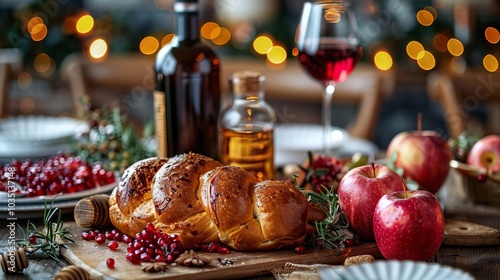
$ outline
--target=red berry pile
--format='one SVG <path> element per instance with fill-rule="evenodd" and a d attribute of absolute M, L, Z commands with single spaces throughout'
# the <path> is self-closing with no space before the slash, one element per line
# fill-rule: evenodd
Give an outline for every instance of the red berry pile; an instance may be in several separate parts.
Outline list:
<path fill-rule="evenodd" d="M 29 197 L 70 193 L 86 190 L 113 183 L 116 179 L 113 171 L 108 171 L 99 163 L 92 165 L 76 157 L 59 154 L 46 160 L 41 160 L 34 162 L 28 159 L 22 162 L 14 159 L 9 163 L 2 167 L 0 165 L 0 180 L 5 181 L 9 180 L 14 181 L 20 184 L 22 188 L 17 190 L 18 193 L 22 193 Z M 0 185 L 0 191 L 7 191 L 3 185 Z"/>
<path fill-rule="evenodd" d="M 160 262 L 173 263 L 178 256 L 183 252 L 183 246 L 177 235 L 173 234 L 167 234 L 155 229 L 154 225 L 150 223 L 140 233 L 136 234 L 135 239 L 127 235 L 121 233 L 116 229 L 102 233 L 98 230 L 83 231 L 81 235 L 84 240 L 90 241 L 94 240 L 97 244 L 102 244 L 109 240 L 107 245 L 110 250 L 117 250 L 120 242 L 128 244 L 127 246 L 125 258 L 134 264 L 139 264 L 145 262 Z"/>
<path fill-rule="evenodd" d="M 306 173 L 305 183 L 311 183 L 311 187 L 315 192 L 319 193 L 323 192 L 324 187 L 333 189 L 337 188 L 340 181 L 345 172 L 343 163 L 339 160 L 333 157 L 324 155 L 314 156 L 310 155 L 310 163 L 308 168 L 301 167 Z"/>
<path fill-rule="evenodd" d="M 230 251 L 229 247 L 220 244 L 215 242 L 211 242 L 213 243 L 206 244 L 202 244 L 200 247 L 201 250 L 205 252 L 215 253 L 224 254 L 229 254 L 230 252 Z"/>

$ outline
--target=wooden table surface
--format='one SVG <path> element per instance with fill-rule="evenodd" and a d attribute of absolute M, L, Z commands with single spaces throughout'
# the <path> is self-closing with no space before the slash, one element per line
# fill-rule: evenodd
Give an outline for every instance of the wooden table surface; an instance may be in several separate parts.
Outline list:
<path fill-rule="evenodd" d="M 500 279 L 500 246 L 469 247 L 447 246 L 442 246 L 431 261 L 450 266 L 459 268 L 470 273 L 477 279 Z M 500 230 L 500 208 L 478 205 L 466 201 L 454 207 L 445 207 L 445 214 L 446 218 L 471 222 L 495 228 Z M 52 260 L 39 260 L 41 261 L 30 260 L 29 266 L 22 274 L 6 276 L 0 272 L 0 279 L 34 279 L 39 280 L 50 279 L 54 279 L 55 274 L 63 267 L 68 264 L 67 262 L 59 263 Z M 10 233 L 7 227 L 8 223 L 5 219 L 0 221 L 0 251 L 8 251 L 8 237 Z M 255 279 L 274 279 L 272 275 L 255 277 Z M 71 221 L 73 215 L 69 214 L 64 216 L 64 221 Z M 24 220 L 18 220 L 15 222 L 24 226 L 27 222 Z M 75 235 L 79 235 L 79 232 L 74 232 Z M 79 236 L 75 239 L 79 241 Z M 39 220 L 35 223 L 41 223 Z"/>

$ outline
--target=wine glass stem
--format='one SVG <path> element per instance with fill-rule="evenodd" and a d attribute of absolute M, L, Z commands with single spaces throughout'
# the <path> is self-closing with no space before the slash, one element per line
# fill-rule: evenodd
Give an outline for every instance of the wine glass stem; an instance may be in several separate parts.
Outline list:
<path fill-rule="evenodd" d="M 331 156 L 331 129 L 332 131 L 331 124 L 331 106 L 333 94 L 335 90 L 335 82 L 330 81 L 325 84 L 325 88 L 323 94 L 323 109 L 322 107 L 323 113 L 323 142 L 324 154 L 327 156 Z"/>

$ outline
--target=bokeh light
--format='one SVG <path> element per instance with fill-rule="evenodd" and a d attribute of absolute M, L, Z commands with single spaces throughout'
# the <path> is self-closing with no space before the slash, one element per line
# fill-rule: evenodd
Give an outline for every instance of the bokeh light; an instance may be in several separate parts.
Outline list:
<path fill-rule="evenodd" d="M 273 43 L 271 39 L 267 36 L 264 35 L 256 37 L 253 43 L 253 47 L 256 52 L 260 54 L 265 54 L 269 52 L 273 47 Z"/>
<path fill-rule="evenodd" d="M 379 51 L 375 54 L 374 58 L 374 62 L 376 67 L 381 70 L 383 71 L 387 71 L 388 70 L 392 67 L 393 63 L 393 60 L 391 56 L 388 52 L 384 51 Z"/>
<path fill-rule="evenodd" d="M 287 56 L 286 50 L 283 47 L 279 46 L 273 46 L 269 52 L 267 54 L 267 58 L 271 63 L 276 64 L 280 64 L 284 62 L 286 60 Z"/>
<path fill-rule="evenodd" d="M 457 39 L 456 38 L 452 38 L 448 40 L 447 44 L 447 48 L 451 55 L 452 54 L 454 56 L 461 56 L 464 51 L 464 47 L 462 43 Z"/>
<path fill-rule="evenodd" d="M 171 33 L 166 35 L 162 38 L 161 43 L 162 47 L 163 46 L 169 43 L 175 38 L 175 34 Z"/>
<path fill-rule="evenodd" d="M 435 21 L 436 20 L 438 15 L 437 11 L 434 7 L 430 6 L 426 6 L 425 8 L 424 6 L 424 10 L 429 12 L 433 17 L 433 21 Z"/>
<path fill-rule="evenodd" d="M 95 40 L 91 43 L 89 50 L 89 53 L 92 58 L 97 59 L 103 58 L 107 53 L 108 49 L 108 46 L 105 40 L 104 40 L 100 38 Z"/>
<path fill-rule="evenodd" d="M 223 27 L 219 27 L 218 30 L 219 28 L 218 36 L 212 39 L 212 42 L 217 45 L 223 45 L 227 43 L 231 38 L 231 34 L 229 30 Z"/>
<path fill-rule="evenodd" d="M 436 64 L 435 58 L 434 57 L 430 52 L 426 51 L 424 51 L 421 56 L 421 58 L 419 54 L 419 59 L 418 57 L 417 62 L 420 68 L 424 70 L 430 70 L 434 68 Z"/>
<path fill-rule="evenodd" d="M 63 34 L 67 35 L 71 35 L 75 33 L 76 29 L 76 22 L 74 17 L 69 16 L 69 17 L 66 18 L 61 26 L 61 31 L 62 29 Z"/>
<path fill-rule="evenodd" d="M 201 27 L 200 32 L 202 37 L 206 39 L 211 40 L 219 36 L 220 32 L 220 27 L 217 23 L 213 22 L 207 22 Z"/>
<path fill-rule="evenodd" d="M 492 44 L 495 44 L 499 42 L 500 40 L 500 34 L 498 30 L 496 28 L 492 27 L 489 27 L 485 29 L 485 37 L 488 42 Z"/>
<path fill-rule="evenodd" d="M 89 33 L 92 29 L 94 25 L 94 21 L 93 17 L 87 14 L 88 15 L 84 15 L 79 18 L 76 23 L 76 29 L 78 33 L 83 34 Z"/>
<path fill-rule="evenodd" d="M 449 39 L 446 35 L 439 33 L 433 37 L 433 44 L 434 48 L 440 52 L 445 52 L 448 50 L 447 45 Z"/>
<path fill-rule="evenodd" d="M 32 98 L 25 97 L 21 99 L 19 105 L 19 109 L 22 114 L 27 115 L 32 114 L 34 110 L 35 104 Z"/>
<path fill-rule="evenodd" d="M 492 54 L 487 54 L 483 59 L 483 65 L 486 70 L 490 72 L 494 72 L 498 70 L 499 64 L 499 63 L 495 56 L 491 55 Z"/>
<path fill-rule="evenodd" d="M 47 77 L 51 75 L 55 72 L 55 61 L 45 53 L 40 53 L 35 57 L 34 62 L 34 66 L 37 71 L 38 72 L 44 76 Z"/>
<path fill-rule="evenodd" d="M 154 54 L 159 48 L 159 42 L 155 37 L 151 36 L 147 36 L 141 40 L 139 47 L 140 51 L 144 54 L 149 55 Z"/>
<path fill-rule="evenodd" d="M 432 13 L 427 10 L 422 10 L 418 11 L 416 16 L 417 20 L 421 25 L 425 26 L 429 26 L 433 23 L 434 19 L 434 17 Z"/>
<path fill-rule="evenodd" d="M 34 27 L 39 24 L 44 24 L 44 23 L 41 17 L 36 16 L 32 18 L 28 21 L 28 22 L 26 26 L 28 33 L 30 33 L 31 34 Z"/>
<path fill-rule="evenodd" d="M 43 40 L 46 36 L 48 32 L 47 26 L 43 23 L 38 23 L 40 24 L 36 24 L 31 30 L 31 37 L 33 41 L 39 41 Z"/>
<path fill-rule="evenodd" d="M 406 47 L 406 51 L 409 57 L 415 60 L 416 60 L 420 57 L 418 56 L 424 55 L 421 53 L 425 50 L 424 49 L 423 45 L 419 42 L 415 41 L 412 41 L 408 43 Z"/>
<path fill-rule="evenodd" d="M 32 81 L 32 75 L 27 72 L 23 72 L 18 75 L 17 80 L 18 87 L 23 90 L 29 89 L 31 85 Z"/>

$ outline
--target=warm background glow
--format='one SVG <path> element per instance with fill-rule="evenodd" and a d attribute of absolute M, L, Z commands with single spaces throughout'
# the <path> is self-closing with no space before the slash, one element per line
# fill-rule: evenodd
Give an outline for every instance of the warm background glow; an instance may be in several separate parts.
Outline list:
<path fill-rule="evenodd" d="M 76 27 L 77 32 L 78 32 L 81 34 L 85 34 L 90 32 L 94 26 L 94 20 L 92 16 L 88 15 L 83 15 L 77 20 Z"/>
<path fill-rule="evenodd" d="M 424 49 L 423 45 L 419 42 L 415 41 L 412 41 L 408 43 L 406 47 L 406 51 L 409 57 L 415 60 L 417 60 L 418 59 L 420 54 L 424 51 Z"/>
<path fill-rule="evenodd" d="M 392 57 L 391 56 L 388 52 L 384 51 L 379 51 L 375 54 L 374 58 L 374 62 L 376 67 L 381 70 L 385 71 L 390 69 L 392 67 L 393 63 Z"/>
<path fill-rule="evenodd" d="M 102 58 L 107 54 L 108 48 L 106 41 L 105 41 L 102 39 L 95 39 L 91 44 L 89 49 L 89 53 L 91 57 L 97 59 Z"/>
<path fill-rule="evenodd" d="M 485 31 L 485 37 L 489 43 L 493 44 L 497 44 L 500 40 L 500 34 L 498 30 L 496 28 L 492 27 L 488 27 Z"/>
<path fill-rule="evenodd" d="M 483 60 L 483 65 L 486 70 L 490 72 L 494 72 L 498 70 L 499 64 L 498 60 L 493 55 L 489 54 L 485 56 Z"/>
<path fill-rule="evenodd" d="M 462 43 L 457 39 L 455 38 L 450 38 L 447 44 L 448 51 L 454 56 L 461 56 L 464 51 L 464 47 Z"/>
<path fill-rule="evenodd" d="M 142 53 L 148 55 L 154 54 L 159 48 L 159 42 L 155 37 L 151 36 L 147 36 L 141 40 L 139 48 Z"/>

